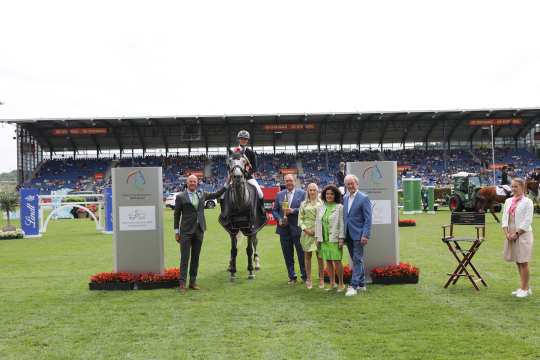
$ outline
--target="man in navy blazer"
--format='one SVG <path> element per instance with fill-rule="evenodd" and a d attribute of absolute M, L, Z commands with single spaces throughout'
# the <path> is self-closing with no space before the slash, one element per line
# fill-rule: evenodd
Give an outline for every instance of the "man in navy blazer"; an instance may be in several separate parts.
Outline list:
<path fill-rule="evenodd" d="M 296 247 L 297 256 L 300 268 L 302 281 L 305 281 L 307 277 L 305 272 L 304 253 L 300 241 L 301 229 L 298 225 L 298 217 L 300 205 L 305 198 L 305 192 L 301 189 L 295 188 L 295 179 L 293 175 L 289 174 L 284 178 L 286 188 L 278 193 L 274 202 L 274 206 L 272 212 L 274 217 L 278 222 L 276 229 L 276 233 L 280 235 L 280 241 L 289 279 L 288 283 L 292 284 L 296 283 L 297 279 L 294 266 L 294 250 Z M 289 208 L 284 211 L 282 207 L 284 201 L 288 201 Z"/>
<path fill-rule="evenodd" d="M 346 296 L 354 296 L 358 294 L 358 291 L 366 291 L 363 257 L 364 247 L 369 241 L 372 222 L 372 209 L 371 202 L 366 194 L 358 191 L 358 178 L 352 174 L 345 177 L 345 185 L 348 191 L 344 198 L 344 208 L 343 210 L 345 234 L 346 234 L 345 242 L 353 262 L 353 269 L 351 283 L 346 293 Z"/>

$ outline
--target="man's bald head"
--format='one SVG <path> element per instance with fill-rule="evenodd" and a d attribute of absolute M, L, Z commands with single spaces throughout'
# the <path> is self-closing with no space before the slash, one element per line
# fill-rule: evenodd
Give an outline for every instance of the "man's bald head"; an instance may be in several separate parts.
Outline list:
<path fill-rule="evenodd" d="M 357 191 L 359 183 L 359 181 L 357 177 L 354 175 L 350 174 L 346 176 L 345 175 L 344 182 L 346 187 L 349 192 L 349 193 L 353 194 Z"/>
<path fill-rule="evenodd" d="M 193 175 L 189 175 L 187 179 L 187 186 L 188 190 L 192 192 L 196 191 L 198 183 L 198 179 L 197 176 Z"/>

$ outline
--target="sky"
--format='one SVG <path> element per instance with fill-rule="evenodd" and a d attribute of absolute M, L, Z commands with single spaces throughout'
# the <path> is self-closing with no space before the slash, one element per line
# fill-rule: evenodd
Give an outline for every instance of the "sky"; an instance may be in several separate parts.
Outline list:
<path fill-rule="evenodd" d="M 339 1 L 184 1 L 32 1 L 0 0 L 0 115 L 0 119 L 120 116 L 194 115 L 463 109 L 519 107 L 540 107 L 540 23 L 538 19 L 540 4 L 536 1 Z M 0 124 L 0 173 L 16 168 L 16 146 L 13 126 Z"/>

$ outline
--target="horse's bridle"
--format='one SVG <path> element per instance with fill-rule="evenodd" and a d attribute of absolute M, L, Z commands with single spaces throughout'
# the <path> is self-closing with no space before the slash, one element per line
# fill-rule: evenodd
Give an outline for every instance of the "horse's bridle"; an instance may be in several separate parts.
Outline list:
<path fill-rule="evenodd" d="M 246 178 L 247 172 L 245 164 L 244 163 L 244 167 L 241 166 L 237 164 L 234 164 L 233 166 L 229 168 L 229 175 L 232 180 L 235 176 L 234 175 L 235 170 L 237 169 L 241 171 L 243 179 L 244 178 Z M 245 155 L 241 154 L 236 154 L 237 159 L 231 158 L 228 162 L 232 164 L 233 160 L 239 160 L 243 159 L 246 160 Z"/>

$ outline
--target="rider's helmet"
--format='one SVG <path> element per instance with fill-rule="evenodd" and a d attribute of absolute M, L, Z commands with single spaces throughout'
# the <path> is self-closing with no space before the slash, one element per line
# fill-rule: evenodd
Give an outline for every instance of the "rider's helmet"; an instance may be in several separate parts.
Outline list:
<path fill-rule="evenodd" d="M 237 135 L 237 138 L 240 139 L 245 139 L 249 140 L 250 139 L 250 135 L 248 131 L 246 130 L 240 130 Z"/>

